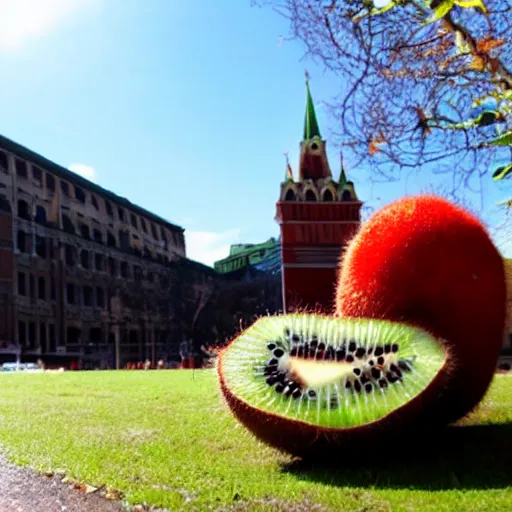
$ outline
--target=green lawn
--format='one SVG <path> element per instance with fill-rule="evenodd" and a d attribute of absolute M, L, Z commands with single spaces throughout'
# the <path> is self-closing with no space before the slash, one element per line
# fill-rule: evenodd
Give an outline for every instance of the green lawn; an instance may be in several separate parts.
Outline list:
<path fill-rule="evenodd" d="M 146 503 L 176 510 L 257 511 L 307 512 L 327 510 L 369 512 L 402 511 L 512 511 L 512 377 L 498 376 L 483 405 L 463 426 L 451 428 L 438 442 L 436 451 L 422 439 L 383 446 L 380 453 L 356 460 L 352 457 L 329 467 L 313 466 L 292 459 L 260 444 L 234 422 L 219 395 L 213 370 L 155 372 L 133 371 L 25 375 L 0 374 L 0 442 L 14 461 L 43 471 L 61 470 L 85 483 L 119 489 L 131 504 Z"/>

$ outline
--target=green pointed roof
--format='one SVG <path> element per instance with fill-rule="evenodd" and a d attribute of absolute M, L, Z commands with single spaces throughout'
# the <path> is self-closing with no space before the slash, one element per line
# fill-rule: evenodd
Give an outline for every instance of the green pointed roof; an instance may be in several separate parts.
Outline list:
<path fill-rule="evenodd" d="M 309 81 L 307 77 L 306 79 L 307 99 L 305 116 L 304 129 L 304 135 L 303 139 L 304 141 L 312 139 L 314 137 L 321 137 L 314 106 L 309 86 Z"/>
<path fill-rule="evenodd" d="M 347 183 L 347 180 L 343 164 L 342 164 L 339 178 L 338 182 L 340 186 L 340 187 L 344 187 Z"/>

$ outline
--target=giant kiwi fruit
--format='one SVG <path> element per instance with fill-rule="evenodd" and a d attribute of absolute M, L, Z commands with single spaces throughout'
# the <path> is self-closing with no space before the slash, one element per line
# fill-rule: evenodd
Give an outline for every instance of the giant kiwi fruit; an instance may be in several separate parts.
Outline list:
<path fill-rule="evenodd" d="M 426 423 L 442 425 L 460 419 L 473 409 L 482 399 L 492 379 L 504 338 L 506 315 L 506 284 L 503 260 L 481 222 L 467 211 L 441 198 L 433 196 L 413 196 L 396 201 L 375 213 L 350 242 L 342 258 L 336 297 L 336 314 L 341 317 L 360 317 L 404 322 L 424 329 L 443 342 L 448 356 L 447 367 L 450 371 L 447 384 L 439 390 L 440 395 L 433 410 L 425 410 Z"/>
<path fill-rule="evenodd" d="M 481 224 L 467 212 L 434 196 L 404 199 L 378 212 L 352 241 L 345 253 L 336 295 L 338 318 L 304 313 L 262 317 L 230 343 L 220 354 L 217 366 L 221 390 L 234 416 L 262 441 L 285 452 L 304 457 L 338 457 L 339 453 L 380 457 L 390 453 L 410 433 L 417 440 L 419 430 L 447 423 L 464 415 L 481 399 L 491 379 L 503 337 L 505 317 L 505 281 L 502 260 Z"/>

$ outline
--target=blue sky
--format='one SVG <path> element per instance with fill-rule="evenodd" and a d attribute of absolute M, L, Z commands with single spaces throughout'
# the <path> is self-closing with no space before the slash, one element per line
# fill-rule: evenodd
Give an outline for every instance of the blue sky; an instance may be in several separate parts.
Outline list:
<path fill-rule="evenodd" d="M 276 201 L 285 168 L 284 152 L 289 150 L 292 167 L 296 170 L 305 103 L 304 68 L 308 68 L 321 129 L 328 141 L 332 120 L 326 116 L 321 104 L 337 92 L 339 82 L 313 63 L 301 60 L 303 49 L 300 43 L 281 40 L 288 32 L 287 22 L 270 9 L 251 8 L 249 0 L 187 1 L 183 0 L 0 0 L 2 27 L 0 34 L 0 63 L 3 79 L 0 83 L 0 133 L 61 164 L 71 168 L 107 188 L 185 228 L 189 256 L 208 264 L 228 254 L 229 243 L 262 241 L 279 233 L 274 218 Z M 355 169 L 346 161 L 349 178 L 355 181 L 359 197 L 376 207 L 404 194 L 427 189 L 432 178 L 414 175 L 405 182 L 370 186 L 364 169 Z M 505 194 L 490 182 L 484 212 L 486 219 L 495 224 L 503 217 L 492 205 Z M 338 149 L 330 147 L 330 163 L 336 176 L 339 170 Z"/>

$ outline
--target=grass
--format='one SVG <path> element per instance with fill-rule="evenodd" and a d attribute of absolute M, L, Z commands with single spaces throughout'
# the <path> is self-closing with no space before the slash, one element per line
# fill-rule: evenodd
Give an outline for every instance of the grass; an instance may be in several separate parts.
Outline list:
<path fill-rule="evenodd" d="M 434 449 L 422 439 L 382 447 L 382 452 L 356 460 L 340 459 L 337 465 L 317 466 L 292 459 L 260 444 L 234 422 L 219 396 L 213 370 L 154 372 L 101 372 L 27 375 L 4 374 L 0 379 L 0 442 L 13 461 L 44 471 L 60 470 L 81 481 L 97 486 L 104 485 L 121 490 L 131 504 L 146 503 L 174 510 L 187 510 L 301 512 L 333 510 L 367 512 L 406 511 L 487 511 L 510 510 L 512 497 L 512 377 L 498 375 L 481 408 L 461 426 L 449 429 Z"/>

